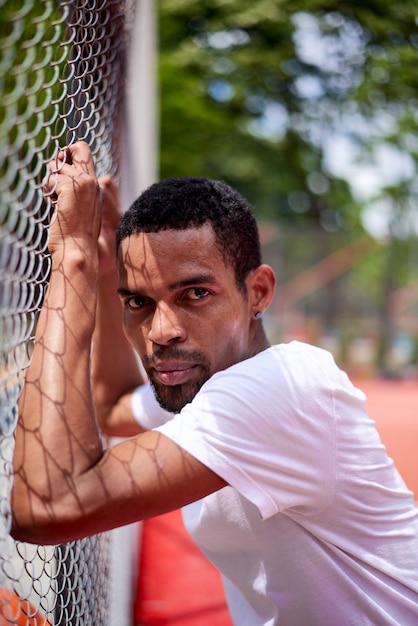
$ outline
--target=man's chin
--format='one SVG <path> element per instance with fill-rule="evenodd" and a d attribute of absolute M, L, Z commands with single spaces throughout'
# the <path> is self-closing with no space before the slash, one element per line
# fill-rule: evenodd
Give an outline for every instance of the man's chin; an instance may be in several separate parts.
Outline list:
<path fill-rule="evenodd" d="M 172 386 L 164 385 L 157 385 L 151 381 L 155 396 L 160 406 L 165 410 L 174 414 L 179 413 L 185 405 L 192 401 L 199 390 L 203 383 L 196 383 L 192 385 L 176 385 Z"/>

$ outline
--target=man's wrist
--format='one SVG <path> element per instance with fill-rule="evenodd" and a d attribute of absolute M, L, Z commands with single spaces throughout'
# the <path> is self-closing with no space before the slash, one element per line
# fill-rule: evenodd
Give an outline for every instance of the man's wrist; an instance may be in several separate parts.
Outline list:
<path fill-rule="evenodd" d="M 80 271 L 98 275 L 99 271 L 98 251 L 97 246 L 91 244 L 91 242 L 86 242 L 83 246 L 83 242 L 76 243 L 78 244 L 73 243 L 70 245 L 66 243 L 60 246 L 56 246 L 51 254 L 52 268 L 65 267 L 76 269 Z"/>

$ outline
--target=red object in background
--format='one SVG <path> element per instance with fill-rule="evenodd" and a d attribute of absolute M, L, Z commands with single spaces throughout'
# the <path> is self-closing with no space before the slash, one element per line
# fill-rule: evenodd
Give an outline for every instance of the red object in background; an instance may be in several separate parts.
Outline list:
<path fill-rule="evenodd" d="M 207 560 L 189 537 L 183 525 L 180 511 L 176 511 L 144 522 L 141 545 L 140 571 L 135 609 L 135 626 L 233 626 L 226 605 L 219 573 Z M 383 442 L 407 484 L 418 501 L 418 383 L 410 381 L 393 381 L 365 380 L 357 382 L 357 386 L 366 393 L 368 413 L 375 421 Z"/>
<path fill-rule="evenodd" d="M 173 512 L 145 521 L 142 526 L 140 569 L 136 601 L 134 611 L 134 623 L 138 626 L 156 625 L 163 626 L 233 626 L 227 608 L 220 574 L 196 546 L 189 536 L 183 525 L 181 510 Z"/>

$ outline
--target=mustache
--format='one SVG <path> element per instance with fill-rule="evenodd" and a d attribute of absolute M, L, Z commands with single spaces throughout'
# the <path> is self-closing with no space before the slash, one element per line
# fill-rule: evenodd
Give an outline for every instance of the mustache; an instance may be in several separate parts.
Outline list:
<path fill-rule="evenodd" d="M 188 361 L 206 365 L 210 362 L 209 361 L 205 353 L 198 350 L 192 350 L 188 351 L 177 347 L 164 347 L 166 346 L 155 349 L 151 355 L 144 355 L 142 360 L 145 367 L 151 367 L 165 361 Z"/>

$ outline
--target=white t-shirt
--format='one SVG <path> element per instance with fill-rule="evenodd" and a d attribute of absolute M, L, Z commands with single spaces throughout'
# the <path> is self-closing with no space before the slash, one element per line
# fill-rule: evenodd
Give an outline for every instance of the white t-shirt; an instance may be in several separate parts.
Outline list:
<path fill-rule="evenodd" d="M 274 346 L 251 358 L 214 375 L 178 416 L 162 412 L 146 390 L 149 405 L 146 418 L 138 396 L 133 404 L 138 421 L 147 428 L 152 425 L 226 480 L 229 486 L 183 509 L 186 526 L 200 548 L 223 574 L 227 598 L 232 617 L 236 626 L 384 626 L 389 625 L 414 626 L 418 625 L 418 513 L 411 494 L 386 454 L 373 422 L 366 413 L 364 394 L 353 386 L 326 351 L 298 342 Z"/>

